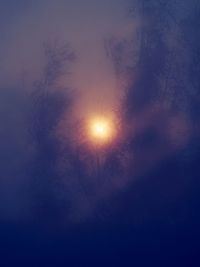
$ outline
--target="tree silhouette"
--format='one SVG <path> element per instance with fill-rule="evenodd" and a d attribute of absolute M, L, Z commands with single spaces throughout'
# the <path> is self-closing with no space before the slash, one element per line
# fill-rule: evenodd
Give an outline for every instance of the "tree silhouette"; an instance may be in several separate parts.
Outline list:
<path fill-rule="evenodd" d="M 58 136 L 56 131 L 64 113 L 70 112 L 72 102 L 71 91 L 67 88 L 60 88 L 59 83 L 61 76 L 65 74 L 69 65 L 74 59 L 74 55 L 70 50 L 68 45 L 61 46 L 55 43 L 55 45 L 45 44 L 44 47 L 45 58 L 46 60 L 44 68 L 43 76 L 40 81 L 35 82 L 33 91 L 31 97 L 31 124 L 30 131 L 34 147 L 35 155 L 32 165 L 31 175 L 33 179 L 33 185 L 31 189 L 33 196 L 33 212 L 39 220 L 51 221 L 58 220 L 58 217 L 66 213 L 66 202 L 62 199 L 61 182 L 61 178 L 58 167 L 58 164 L 63 155 L 63 146 L 62 141 Z"/>
<path fill-rule="evenodd" d="M 199 19 L 200 11 L 200 5 L 199 1 L 194 0 L 191 4 L 187 6 L 188 11 L 188 15 L 182 19 L 180 24 L 181 34 L 181 41 L 184 46 L 184 53 L 188 56 L 187 68 L 188 84 L 187 99 L 189 103 L 190 110 L 193 120 L 197 122 L 198 118 L 200 103 L 200 80 L 199 76 L 200 66 L 200 36 L 199 29 L 200 23 Z"/>
<path fill-rule="evenodd" d="M 134 40 L 129 41 L 112 38 L 106 47 L 108 54 L 113 61 L 116 73 L 120 79 L 126 80 L 121 84 L 124 91 L 120 113 L 122 117 L 123 129 L 127 129 L 120 149 L 115 153 L 115 157 L 121 153 L 121 160 L 127 161 L 121 177 L 125 174 L 129 181 L 126 193 L 121 195 L 120 203 L 123 203 L 121 211 L 117 219 L 124 218 L 128 221 L 134 221 L 141 217 L 141 222 L 156 217 L 162 211 L 166 222 L 171 218 L 178 221 L 184 216 L 186 202 L 189 208 L 188 213 L 194 211 L 199 202 L 199 181 L 198 177 L 199 167 L 197 163 L 199 159 L 199 102 L 200 98 L 199 89 L 199 14 L 200 8 L 198 0 L 189 3 L 174 1 L 141 0 L 132 2 L 134 7 L 131 11 L 139 22 L 139 26 Z M 176 202 L 175 209 L 180 209 L 182 216 L 177 211 L 173 215 L 173 208 L 169 206 L 168 201 Z M 140 211 L 146 201 L 146 209 L 141 216 Z M 176 188 L 175 193 L 171 193 L 173 188 Z M 159 211 L 153 212 L 157 207 Z M 157 203 L 162 203 L 159 208 Z M 159 195 L 160 191 L 164 195 Z M 148 210 L 152 208 L 152 213 Z M 199 215 L 195 217 L 199 220 Z"/>

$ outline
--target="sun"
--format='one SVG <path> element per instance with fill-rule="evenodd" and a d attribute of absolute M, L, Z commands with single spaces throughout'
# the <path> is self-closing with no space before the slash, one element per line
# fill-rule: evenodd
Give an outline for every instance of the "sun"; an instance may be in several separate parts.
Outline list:
<path fill-rule="evenodd" d="M 107 143 L 111 141 L 113 137 L 114 133 L 114 126 L 112 121 L 103 117 L 95 117 L 91 119 L 89 123 L 89 135 L 93 142 L 100 144 Z"/>
<path fill-rule="evenodd" d="M 97 121 L 93 121 L 93 123 L 91 125 L 91 132 L 93 136 L 97 138 L 106 139 L 108 137 L 110 129 L 109 128 L 108 122 L 104 120 L 95 120 Z"/>

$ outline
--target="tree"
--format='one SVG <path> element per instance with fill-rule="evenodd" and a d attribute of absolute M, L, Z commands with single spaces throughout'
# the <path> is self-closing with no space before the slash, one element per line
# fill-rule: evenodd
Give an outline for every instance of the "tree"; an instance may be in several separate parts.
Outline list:
<path fill-rule="evenodd" d="M 199 18 L 200 14 L 200 5 L 199 1 L 194 0 L 189 4 L 187 6 L 187 16 L 183 18 L 180 24 L 181 36 L 181 41 L 184 46 L 184 51 L 188 58 L 187 67 L 188 86 L 187 98 L 189 103 L 190 111 L 191 116 L 193 121 L 198 121 L 198 115 L 200 111 L 200 80 L 199 76 L 200 70 L 200 31 L 199 33 L 200 22 Z"/>
<path fill-rule="evenodd" d="M 180 2 L 159 0 L 143 0 L 141 1 L 133 1 L 135 18 L 138 22 L 138 28 L 134 38 L 131 41 L 111 39 L 106 48 L 109 55 L 113 61 L 117 75 L 126 81 L 121 85 L 124 92 L 124 96 L 121 102 L 121 114 L 124 132 L 124 141 L 120 151 L 124 153 L 121 158 L 130 158 L 130 178 L 143 172 L 168 157 L 176 151 L 186 145 L 188 141 L 188 114 L 187 106 L 188 86 L 187 82 L 188 72 L 187 58 L 189 54 L 184 53 L 184 48 L 183 41 L 180 42 L 180 20 L 181 16 L 178 11 Z M 146 162 L 144 167 L 142 162 Z"/>
<path fill-rule="evenodd" d="M 61 46 L 56 43 L 54 46 L 47 44 L 44 45 L 45 60 L 46 60 L 43 73 L 41 80 L 34 83 L 33 92 L 31 96 L 31 131 L 31 135 L 34 146 L 35 156 L 32 166 L 31 176 L 33 177 L 33 186 L 30 191 L 33 191 L 34 203 L 33 211 L 36 212 L 36 217 L 40 217 L 41 220 L 50 221 L 59 219 L 56 217 L 63 215 L 62 212 L 66 213 L 66 209 L 64 201 L 60 199 L 62 196 L 61 187 L 61 179 L 58 168 L 59 159 L 63 156 L 62 142 L 57 135 L 56 131 L 64 113 L 70 112 L 70 108 L 72 103 L 71 93 L 68 88 L 62 88 L 59 85 L 59 80 L 74 59 L 74 55 L 70 50 L 68 45 Z"/>
<path fill-rule="evenodd" d="M 152 218 L 156 220 L 163 211 L 167 224 L 170 217 L 179 223 L 180 217 L 184 216 L 186 204 L 189 208 L 185 219 L 190 220 L 190 213 L 199 214 L 195 211 L 199 204 L 199 181 L 198 177 L 199 169 L 199 151 L 194 156 L 193 148 L 199 148 L 199 137 L 195 139 L 193 133 L 194 129 L 191 121 L 195 122 L 199 132 L 199 111 L 199 71 L 200 61 L 199 22 L 200 8 L 199 1 L 175 1 L 142 0 L 134 2 L 134 14 L 141 23 L 137 34 L 138 38 L 133 41 L 129 42 L 128 49 L 134 54 L 128 53 L 133 61 L 133 65 L 123 63 L 124 53 L 127 54 L 127 43 L 123 40 L 119 42 L 112 41 L 109 55 L 113 57 L 115 68 L 128 82 L 124 88 L 125 93 L 122 102 L 121 113 L 124 118 L 123 123 L 128 126 L 127 133 L 124 137 L 124 145 L 120 151 L 126 151 L 123 155 L 130 154 L 130 163 L 128 167 L 128 176 L 129 182 L 126 193 L 122 194 L 121 203 L 123 203 L 122 211 L 117 219 L 125 218 L 129 223 L 132 219 L 133 223 L 139 219 L 141 210 L 145 201 L 147 204 L 141 222 L 143 223 Z M 169 201 L 176 203 L 175 208 L 181 210 L 182 214 L 173 214 L 173 207 L 169 206 Z M 187 149 L 189 158 L 182 160 Z M 177 189 L 172 195 L 172 187 Z M 199 221 L 198 214 L 194 219 Z M 156 190 L 158 194 L 154 199 Z M 126 216 L 130 211 L 130 217 Z M 132 187 L 130 182 L 135 183 Z M 135 182 L 137 177 L 141 178 Z M 138 202 L 139 197 L 142 203 Z M 156 209 L 160 210 L 154 213 Z"/>

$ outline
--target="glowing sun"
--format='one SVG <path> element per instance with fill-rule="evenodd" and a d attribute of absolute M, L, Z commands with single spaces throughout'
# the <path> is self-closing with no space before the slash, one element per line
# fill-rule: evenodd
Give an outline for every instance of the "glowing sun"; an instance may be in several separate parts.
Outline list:
<path fill-rule="evenodd" d="M 89 123 L 89 134 L 93 141 L 97 143 L 106 143 L 112 140 L 114 132 L 114 126 L 112 121 L 108 119 L 104 118 L 100 118 L 96 117 L 98 118 L 93 118 Z"/>

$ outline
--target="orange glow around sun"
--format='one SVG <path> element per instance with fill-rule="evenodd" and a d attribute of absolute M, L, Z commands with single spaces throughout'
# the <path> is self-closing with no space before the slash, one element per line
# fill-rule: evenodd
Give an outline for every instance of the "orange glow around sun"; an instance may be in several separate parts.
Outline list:
<path fill-rule="evenodd" d="M 114 133 L 115 131 L 113 122 L 109 119 L 102 117 L 95 117 L 89 121 L 89 133 L 91 140 L 97 144 L 104 144 L 110 142 L 114 137 Z"/>

